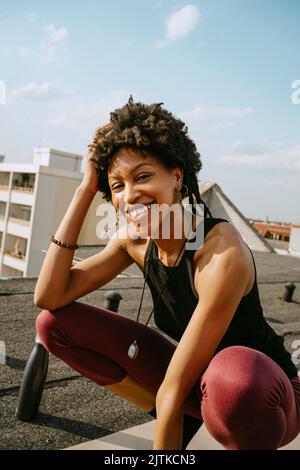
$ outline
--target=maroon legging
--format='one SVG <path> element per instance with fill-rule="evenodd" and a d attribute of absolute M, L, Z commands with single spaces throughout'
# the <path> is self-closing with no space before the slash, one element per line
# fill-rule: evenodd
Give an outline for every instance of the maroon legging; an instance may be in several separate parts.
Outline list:
<path fill-rule="evenodd" d="M 210 434 L 227 449 L 277 449 L 291 442 L 300 433 L 300 381 L 298 376 L 290 380 L 279 366 L 264 353 L 242 346 L 231 346 L 220 351 L 213 357 L 205 371 L 195 384 L 185 403 L 185 412 L 191 416 L 203 419 Z M 135 360 L 129 359 L 127 355 L 128 346 L 132 343 L 135 321 L 118 313 L 106 309 L 76 301 L 64 307 L 54 310 L 44 310 L 37 316 L 36 327 L 40 340 L 47 350 L 62 360 L 72 368 L 102 386 L 120 382 L 128 375 L 150 392 L 156 394 L 163 380 L 169 363 L 176 347 L 161 334 L 151 327 L 138 324 L 138 336 L 144 331 L 139 354 Z"/>

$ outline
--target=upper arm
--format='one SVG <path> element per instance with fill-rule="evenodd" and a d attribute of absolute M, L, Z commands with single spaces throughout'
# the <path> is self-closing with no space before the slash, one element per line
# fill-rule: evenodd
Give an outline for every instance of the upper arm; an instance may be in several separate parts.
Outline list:
<path fill-rule="evenodd" d="M 66 305 L 79 298 L 93 291 L 109 282 L 125 269 L 133 263 L 133 260 L 126 250 L 126 245 L 123 240 L 113 236 L 102 251 L 80 262 L 71 268 L 70 275 L 70 280 L 67 288 L 57 308 Z"/>
<path fill-rule="evenodd" d="M 222 240 L 215 246 L 217 255 L 212 257 L 210 261 L 200 273 L 197 279 L 197 290 L 199 294 L 199 301 L 174 353 L 171 360 L 158 395 L 158 399 L 167 394 L 169 399 L 173 400 L 174 405 L 182 406 L 193 386 L 211 360 L 218 345 L 224 335 L 243 296 L 248 280 L 248 272 L 247 263 L 240 248 L 232 246 Z"/>

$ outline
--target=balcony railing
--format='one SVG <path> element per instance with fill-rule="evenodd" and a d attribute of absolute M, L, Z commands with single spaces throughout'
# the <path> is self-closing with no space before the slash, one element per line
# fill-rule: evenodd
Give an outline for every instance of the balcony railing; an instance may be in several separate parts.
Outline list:
<path fill-rule="evenodd" d="M 12 186 L 12 190 L 24 192 L 28 192 L 32 193 L 34 192 L 34 188 L 27 187 L 17 186 Z"/>
<path fill-rule="evenodd" d="M 30 221 L 25 220 L 17 217 L 9 216 L 9 217 L 8 221 L 11 222 L 20 224 L 24 226 L 28 226 L 30 225 Z"/>
<path fill-rule="evenodd" d="M 19 259 L 25 260 L 26 258 L 22 253 L 18 254 L 14 252 L 8 250 L 4 250 L 4 255 L 8 255 L 13 257 Z"/>

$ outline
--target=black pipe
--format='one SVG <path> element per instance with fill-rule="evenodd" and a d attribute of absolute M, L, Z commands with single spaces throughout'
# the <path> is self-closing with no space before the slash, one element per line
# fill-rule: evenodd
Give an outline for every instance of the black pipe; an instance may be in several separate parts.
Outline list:
<path fill-rule="evenodd" d="M 288 282 L 289 283 L 285 284 L 285 289 L 283 295 L 283 300 L 287 301 L 285 302 L 290 302 L 292 301 L 293 293 L 296 287 L 294 283 Z"/>

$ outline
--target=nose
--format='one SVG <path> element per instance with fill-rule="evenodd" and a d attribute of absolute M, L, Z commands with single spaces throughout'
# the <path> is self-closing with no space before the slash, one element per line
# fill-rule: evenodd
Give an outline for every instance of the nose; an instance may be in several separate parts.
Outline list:
<path fill-rule="evenodd" d="M 140 191 L 138 191 L 133 185 L 127 184 L 129 185 L 125 185 L 123 191 L 122 191 L 117 194 L 119 210 L 121 210 L 121 212 L 125 212 L 128 207 L 129 206 L 133 205 L 140 196 Z"/>
<path fill-rule="evenodd" d="M 125 205 L 130 205 L 134 204 L 136 200 L 140 195 L 140 191 L 137 190 L 134 184 L 126 184 L 125 187 L 123 195 L 124 195 L 124 201 Z"/>

